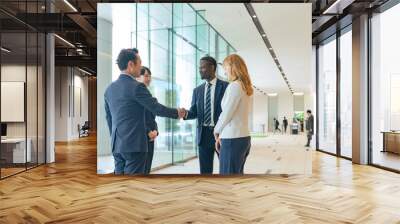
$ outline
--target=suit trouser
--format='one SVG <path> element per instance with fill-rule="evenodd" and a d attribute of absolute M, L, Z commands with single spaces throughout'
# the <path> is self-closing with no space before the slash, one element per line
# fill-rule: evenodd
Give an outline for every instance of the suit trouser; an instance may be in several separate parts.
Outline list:
<path fill-rule="evenodd" d="M 213 172 L 214 155 L 215 151 L 215 146 L 214 129 L 211 127 L 204 127 L 204 126 L 200 128 L 202 128 L 202 132 L 201 141 L 199 145 L 199 152 L 200 172 L 202 174 L 212 174 Z"/>
<path fill-rule="evenodd" d="M 241 137 L 243 138 L 221 139 L 220 160 L 220 174 L 222 175 L 239 174 L 243 174 L 244 170 L 244 166 L 251 147 L 251 137 Z"/>
<path fill-rule="evenodd" d="M 150 173 L 151 169 L 152 163 L 154 152 L 154 148 L 155 144 L 154 141 L 150 141 L 152 142 L 148 142 L 148 150 L 146 162 L 145 169 L 145 173 L 148 174 Z"/>
<path fill-rule="evenodd" d="M 125 175 L 140 174 L 145 174 L 146 163 L 147 157 L 147 152 L 127 152 L 125 153 L 113 153 L 115 166 L 115 169 L 114 173 L 118 175 L 125 174 Z"/>
<path fill-rule="evenodd" d="M 310 143 L 312 139 L 312 134 L 311 133 L 307 133 L 307 144 L 305 145 L 310 146 Z"/>

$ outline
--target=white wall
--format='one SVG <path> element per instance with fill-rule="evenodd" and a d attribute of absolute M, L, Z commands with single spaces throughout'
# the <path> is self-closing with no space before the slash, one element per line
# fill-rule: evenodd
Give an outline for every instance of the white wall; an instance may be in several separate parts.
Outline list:
<path fill-rule="evenodd" d="M 83 125 L 88 119 L 88 78 L 85 76 L 77 69 L 69 67 L 56 67 L 55 100 L 55 141 L 67 141 L 79 138 L 78 125 Z"/>
<path fill-rule="evenodd" d="M 263 124 L 265 133 L 267 131 L 268 119 L 268 97 L 256 91 L 253 97 L 253 101 L 252 114 L 253 112 L 252 119 L 253 120 L 252 131 L 255 132 L 263 132 Z"/>
<path fill-rule="evenodd" d="M 284 91 L 286 92 L 279 92 L 278 95 L 278 118 L 277 118 L 279 121 L 281 125 L 282 123 L 283 118 L 285 115 L 290 124 L 294 115 L 294 108 L 293 95 L 288 91 Z"/>

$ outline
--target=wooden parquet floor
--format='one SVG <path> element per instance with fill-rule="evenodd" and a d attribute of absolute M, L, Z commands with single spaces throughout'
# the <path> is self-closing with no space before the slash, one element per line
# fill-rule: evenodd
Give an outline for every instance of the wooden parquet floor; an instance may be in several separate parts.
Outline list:
<path fill-rule="evenodd" d="M 261 176 L 226 177 L 176 176 L 126 177 L 122 176 L 102 176 L 96 174 L 96 138 L 87 138 L 81 141 L 57 145 L 56 163 L 40 167 L 7 179 L 0 181 L 0 223 L 174 223 L 291 223 L 400 223 L 400 175 L 367 166 L 352 165 L 349 161 L 316 152 L 313 159 L 313 176 L 279 176 L 275 175 Z"/>

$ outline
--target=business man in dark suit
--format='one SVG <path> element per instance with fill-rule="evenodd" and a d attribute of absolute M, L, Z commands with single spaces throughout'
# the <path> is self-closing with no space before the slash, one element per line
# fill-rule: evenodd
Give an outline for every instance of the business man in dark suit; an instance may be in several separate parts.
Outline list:
<path fill-rule="evenodd" d="M 146 162 L 145 169 L 145 173 L 148 174 L 150 173 L 154 154 L 155 139 L 156 139 L 159 133 L 158 132 L 158 126 L 156 122 L 156 117 L 153 113 L 148 110 L 145 110 L 145 118 L 146 132 L 148 136 L 148 149 Z M 152 75 L 150 69 L 144 66 L 143 65 L 140 71 L 140 75 L 136 80 L 146 85 L 146 87 L 149 87 L 151 82 L 151 77 Z"/>
<path fill-rule="evenodd" d="M 307 140 L 307 145 L 306 143 L 305 147 L 310 147 L 310 143 L 313 135 L 314 133 L 314 118 L 312 114 L 311 110 L 307 110 L 307 115 L 308 117 L 306 121 Z"/>
<path fill-rule="evenodd" d="M 214 154 L 215 148 L 214 127 L 222 111 L 221 106 L 221 101 L 227 87 L 228 83 L 217 78 L 216 75 L 217 64 L 215 59 L 209 56 L 201 58 L 199 71 L 202 79 L 207 81 L 206 82 L 195 88 L 192 97 L 192 103 L 190 109 L 187 113 L 185 119 L 193 119 L 197 118 L 197 142 L 199 149 L 200 173 L 203 174 L 213 174 L 213 168 Z"/>
<path fill-rule="evenodd" d="M 118 66 L 121 71 L 119 78 L 108 86 L 104 94 L 106 115 L 108 126 L 111 136 L 111 146 L 114 158 L 115 166 L 115 174 L 144 174 L 147 156 L 148 146 L 148 139 L 145 122 L 145 109 L 158 116 L 173 118 L 183 117 L 186 112 L 182 109 L 172 109 L 159 104 L 155 98 L 153 98 L 151 94 L 144 84 L 134 79 L 140 75 L 141 63 L 141 59 L 136 49 L 123 49 L 119 54 L 117 61 Z"/>

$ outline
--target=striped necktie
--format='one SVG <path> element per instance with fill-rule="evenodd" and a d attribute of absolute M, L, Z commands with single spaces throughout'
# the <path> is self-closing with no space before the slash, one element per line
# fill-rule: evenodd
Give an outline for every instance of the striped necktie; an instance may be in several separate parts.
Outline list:
<path fill-rule="evenodd" d="M 211 122 L 211 88 L 212 84 L 208 82 L 207 85 L 206 99 L 204 115 L 204 120 L 203 125 L 206 126 L 210 126 Z"/>

